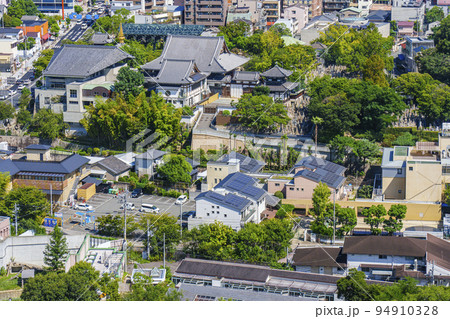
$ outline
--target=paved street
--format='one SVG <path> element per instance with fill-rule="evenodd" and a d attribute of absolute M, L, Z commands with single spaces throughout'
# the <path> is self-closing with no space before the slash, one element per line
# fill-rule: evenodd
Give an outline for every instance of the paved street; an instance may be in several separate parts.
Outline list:
<path fill-rule="evenodd" d="M 175 205 L 176 198 L 163 197 L 155 195 L 144 195 L 139 198 L 128 198 L 127 201 L 135 204 L 136 209 L 132 211 L 127 211 L 127 214 L 138 217 L 142 214 L 138 211 L 143 203 L 156 205 L 160 210 L 160 215 L 165 213 L 178 218 L 180 215 L 180 205 Z M 121 199 L 111 194 L 104 194 L 100 193 L 93 196 L 93 197 L 86 202 L 94 207 L 94 216 L 100 216 L 110 214 L 123 214 L 123 210 L 120 209 L 121 203 Z M 78 224 L 79 219 L 74 217 L 74 215 L 77 210 L 71 208 L 63 207 L 58 211 L 63 214 L 64 224 L 63 228 L 72 232 L 82 232 L 93 229 L 93 225 L 89 225 L 86 227 L 82 227 Z M 181 206 L 184 213 L 185 212 L 195 210 L 195 202 L 191 199 Z"/>

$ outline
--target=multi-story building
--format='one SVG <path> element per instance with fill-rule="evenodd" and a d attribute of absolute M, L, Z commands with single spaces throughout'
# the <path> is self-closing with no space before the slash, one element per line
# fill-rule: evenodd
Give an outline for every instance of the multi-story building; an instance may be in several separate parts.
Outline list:
<path fill-rule="evenodd" d="M 282 15 L 283 19 L 291 19 L 297 22 L 297 27 L 294 33 L 296 33 L 302 29 L 304 28 L 304 27 L 308 22 L 308 7 L 305 5 L 300 4 L 297 4 L 284 8 Z"/>
<path fill-rule="evenodd" d="M 284 6 L 287 7 L 294 5 L 303 5 L 307 7 L 308 9 L 308 15 L 309 19 L 322 15 L 324 11 L 323 8 L 323 4 L 322 0 L 284 0 Z"/>
<path fill-rule="evenodd" d="M 323 12 L 325 13 L 329 13 L 342 10 L 343 9 L 349 7 L 352 1 L 350 0 L 323 0 Z"/>
<path fill-rule="evenodd" d="M 185 24 L 190 25 L 203 25 L 207 27 L 215 27 L 224 26 L 226 21 L 227 10 L 228 4 L 228 0 L 185 0 L 184 5 L 184 18 Z"/>
<path fill-rule="evenodd" d="M 400 200 L 428 202 L 440 202 L 442 198 L 442 192 L 445 186 L 450 183 L 450 123 L 443 123 L 442 131 L 439 137 L 439 142 L 417 142 L 415 147 L 401 146 L 396 146 L 392 148 L 386 148 L 383 151 L 382 168 L 382 188 L 380 189 L 383 200 Z"/>
<path fill-rule="evenodd" d="M 19 60 L 17 47 L 19 43 L 23 42 L 24 38 L 24 34 L 23 30 L 15 28 L 0 28 L 0 72 L 2 77 L 10 76 L 15 73 L 17 67 L 20 62 Z"/>
<path fill-rule="evenodd" d="M 131 55 L 114 46 L 82 45 L 66 45 L 56 52 L 48 66 L 43 73 L 45 80 L 43 86 L 35 89 L 35 95 L 36 101 L 40 108 L 51 108 L 54 112 L 63 113 L 64 121 L 70 124 L 73 129 L 77 129 L 85 111 L 85 106 L 95 103 L 96 97 L 107 98 L 111 96 L 112 91 L 111 89 L 116 79 L 119 69 L 125 65 L 126 61 L 132 57 Z"/>
<path fill-rule="evenodd" d="M 74 0 L 33 0 L 38 10 L 43 13 L 48 14 L 56 14 L 61 15 L 62 13 L 62 4 L 64 1 L 64 13 L 66 17 L 72 13 L 74 12 Z"/>
<path fill-rule="evenodd" d="M 267 27 L 269 27 L 273 25 L 281 16 L 281 14 L 283 6 L 283 0 L 263 0 L 262 5 L 262 9 L 263 7 L 266 17 L 266 23 Z"/>
<path fill-rule="evenodd" d="M 53 155 L 50 150 L 50 146 L 46 145 L 31 145 L 26 148 L 26 154 L 16 153 L 12 159 L 0 160 L 0 172 L 6 172 L 10 174 L 11 178 L 11 184 L 19 186 L 33 186 L 38 188 L 49 196 L 49 198 L 51 194 L 53 202 L 57 202 L 61 204 L 67 201 L 72 190 L 75 190 L 80 180 L 89 175 L 89 171 L 86 166 L 89 160 L 77 154 L 69 155 Z"/>
<path fill-rule="evenodd" d="M 406 43 L 405 48 L 403 51 L 405 58 L 407 69 L 410 72 L 417 72 L 417 65 L 415 59 L 418 53 L 424 50 L 434 47 L 434 41 L 431 39 L 425 39 L 421 37 L 406 37 Z"/>

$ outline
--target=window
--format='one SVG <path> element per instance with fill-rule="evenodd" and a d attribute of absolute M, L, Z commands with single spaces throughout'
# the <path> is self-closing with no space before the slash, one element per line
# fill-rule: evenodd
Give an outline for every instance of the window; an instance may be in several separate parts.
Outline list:
<path fill-rule="evenodd" d="M 409 167 L 409 171 L 413 171 L 413 167 Z"/>
<path fill-rule="evenodd" d="M 222 171 L 222 168 L 219 168 L 219 171 Z"/>
<path fill-rule="evenodd" d="M 215 183 L 218 183 L 217 178 L 215 178 Z"/>
<path fill-rule="evenodd" d="M 208 213 L 205 215 L 210 216 L 210 214 Z"/>
<path fill-rule="evenodd" d="M 217 167 L 213 169 L 215 169 L 215 171 L 217 171 Z"/>
<path fill-rule="evenodd" d="M 401 194 L 402 192 L 402 190 L 398 190 L 398 193 Z"/>
<path fill-rule="evenodd" d="M 225 219 L 227 216 L 227 214 L 224 214 Z"/>
<path fill-rule="evenodd" d="M 296 188 L 297 191 L 299 191 L 299 188 Z"/>
<path fill-rule="evenodd" d="M 216 213 L 214 212 L 216 211 L 212 211 L 212 214 Z"/>
<path fill-rule="evenodd" d="M 294 187 L 290 187 L 290 190 L 293 191 L 294 189 Z"/>
<path fill-rule="evenodd" d="M 216 208 L 214 207 L 216 206 L 212 205 L 212 209 Z"/>
<path fill-rule="evenodd" d="M 387 259 L 387 255 L 379 255 L 379 259 Z"/>
<path fill-rule="evenodd" d="M 77 98 L 77 91 L 75 90 L 70 90 L 70 98 Z"/>
<path fill-rule="evenodd" d="M 304 191 L 304 188 L 301 188 L 301 191 Z"/>
<path fill-rule="evenodd" d="M 400 168 L 398 169 L 397 170 L 397 174 L 402 174 L 402 169 Z"/>
<path fill-rule="evenodd" d="M 50 97 L 46 97 L 45 96 L 44 101 L 45 104 L 49 104 L 50 102 Z"/>
<path fill-rule="evenodd" d="M 280 184 L 279 183 L 275 183 L 275 186 L 280 186 Z"/>

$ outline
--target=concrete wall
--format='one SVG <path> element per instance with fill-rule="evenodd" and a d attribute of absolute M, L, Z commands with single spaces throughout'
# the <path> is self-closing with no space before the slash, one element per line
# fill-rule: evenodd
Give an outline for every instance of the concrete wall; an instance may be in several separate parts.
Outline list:
<path fill-rule="evenodd" d="M 354 208 L 356 213 L 360 207 L 360 209 L 372 207 L 370 206 L 382 204 L 388 211 L 392 205 L 399 204 L 407 205 L 407 212 L 404 220 L 419 221 L 440 221 L 442 217 L 440 204 L 430 203 L 422 203 L 402 201 L 373 201 L 369 200 L 347 201 L 337 201 L 335 202 L 342 207 L 349 207 Z M 312 200 L 298 199 L 283 199 L 282 204 L 291 204 L 300 209 L 306 209 L 308 212 L 312 207 Z"/>
<path fill-rule="evenodd" d="M 218 137 L 210 135 L 202 134 L 192 134 L 192 150 L 203 149 L 205 152 L 209 150 L 220 150 L 222 146 L 229 147 L 230 143 L 230 138 L 222 137 Z M 236 138 L 236 148 L 239 149 L 239 148 L 244 149 L 245 147 L 244 143 Z M 231 142 L 231 146 L 232 144 L 234 148 L 234 143 L 235 143 L 234 139 Z"/>
<path fill-rule="evenodd" d="M 204 199 L 196 200 L 196 218 L 189 218 L 188 223 L 188 229 L 191 229 L 197 227 L 202 224 L 208 224 L 216 222 L 214 221 L 219 221 L 226 225 L 231 227 L 235 230 L 240 230 L 241 217 L 240 212 L 216 204 Z M 214 214 L 211 212 L 214 211 Z"/>
<path fill-rule="evenodd" d="M 442 179 L 442 168 L 440 162 L 430 162 L 408 161 L 406 171 L 406 193 L 405 200 L 424 201 L 440 201 L 442 194 L 442 187 L 441 183 Z"/>
<path fill-rule="evenodd" d="M 219 163 L 209 162 L 207 165 L 207 180 L 208 190 L 210 190 L 214 188 L 220 181 L 230 174 L 234 173 L 238 171 L 239 171 L 239 165 L 230 165 L 227 163 Z"/>
<path fill-rule="evenodd" d="M 25 263 L 40 266 L 44 265 L 43 257 L 44 258 L 43 252 L 50 239 L 50 236 L 36 236 L 22 237 L 10 237 L 0 243 L 0 267 L 6 267 L 13 257 L 16 263 Z M 77 252 L 84 239 L 85 235 L 71 235 L 65 236 L 67 240 L 69 251 Z"/>
<path fill-rule="evenodd" d="M 401 177 L 385 178 L 383 176 L 382 183 L 382 192 L 385 197 L 385 199 L 398 199 L 400 200 L 405 199 L 405 178 Z"/>
<path fill-rule="evenodd" d="M 268 180 L 267 183 L 268 189 L 268 193 L 273 194 L 278 191 L 280 191 L 284 193 L 285 185 L 289 180 L 282 180 L 275 179 L 271 180 Z"/>
<path fill-rule="evenodd" d="M 413 258 L 414 256 L 410 258 L 403 256 L 386 256 L 386 259 L 380 259 L 378 254 L 371 255 L 355 254 L 347 254 L 347 265 L 348 269 L 355 268 L 361 271 L 360 264 L 370 264 L 389 265 L 387 266 L 396 265 L 414 265 L 414 259 L 418 257 Z M 418 263 L 419 265 L 424 262 L 419 260 Z"/>
<path fill-rule="evenodd" d="M 23 289 L 15 289 L 17 290 L 12 290 L 0 291 L 0 300 L 18 299 L 21 296 Z"/>

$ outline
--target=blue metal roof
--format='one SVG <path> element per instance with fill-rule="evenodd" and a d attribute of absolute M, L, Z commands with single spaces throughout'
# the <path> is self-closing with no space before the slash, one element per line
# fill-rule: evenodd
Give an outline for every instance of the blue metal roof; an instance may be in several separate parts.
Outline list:
<path fill-rule="evenodd" d="M 31 150 L 46 150 L 50 149 L 51 145 L 35 144 L 33 144 L 28 146 L 24 149 Z"/>
<path fill-rule="evenodd" d="M 234 210 L 238 210 L 240 212 L 250 205 L 251 205 L 251 201 L 243 197 L 239 196 L 229 193 L 225 195 L 222 195 L 216 192 L 212 191 L 208 191 L 200 194 L 194 200 L 205 199 L 220 205 Z"/>
<path fill-rule="evenodd" d="M 237 172 L 229 175 L 220 182 L 214 187 L 216 189 L 223 188 L 229 191 L 238 193 L 257 201 L 266 195 L 266 192 L 262 189 L 255 186 L 256 180 L 240 172 Z"/>

